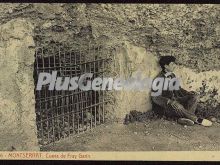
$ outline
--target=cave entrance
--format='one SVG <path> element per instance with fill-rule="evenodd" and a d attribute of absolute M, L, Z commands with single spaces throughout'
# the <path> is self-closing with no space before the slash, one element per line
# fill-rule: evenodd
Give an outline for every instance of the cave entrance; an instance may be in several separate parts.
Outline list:
<path fill-rule="evenodd" d="M 104 123 L 106 114 L 105 105 L 108 102 L 106 98 L 106 91 L 101 90 L 97 91 L 91 90 L 87 91 L 83 91 L 78 88 L 72 91 L 66 90 L 48 90 L 49 84 L 43 86 L 42 90 L 35 90 L 35 94 L 36 102 L 35 107 L 36 111 L 37 131 L 38 139 L 40 146 L 43 146 L 58 141 L 63 138 L 90 130 L 98 125 Z M 93 73 L 93 76 L 90 81 L 96 77 L 101 77 L 105 76 L 107 72 L 106 69 L 110 61 L 109 54 L 111 50 L 106 48 L 104 49 L 100 46 L 88 46 L 88 49 L 80 50 L 73 50 L 63 44 L 57 44 L 49 47 L 37 47 L 35 53 L 35 67 L 34 71 L 35 87 L 37 83 L 39 73 L 43 72 L 52 73 L 52 71 L 57 71 L 57 77 L 74 77 L 79 76 L 85 73 Z"/>

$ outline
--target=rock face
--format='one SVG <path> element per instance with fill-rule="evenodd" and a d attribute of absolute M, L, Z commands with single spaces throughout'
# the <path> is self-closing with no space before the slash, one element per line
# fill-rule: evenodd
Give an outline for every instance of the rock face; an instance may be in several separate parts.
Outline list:
<path fill-rule="evenodd" d="M 67 41 L 72 47 L 76 46 L 83 45 L 89 41 L 100 44 L 107 43 L 112 44 L 116 44 L 127 41 L 137 46 L 145 47 L 149 51 L 156 52 L 156 56 L 159 56 L 171 54 L 177 57 L 178 63 L 192 69 L 196 69 L 196 72 L 214 70 L 212 69 L 220 70 L 219 64 L 220 60 L 219 54 L 220 52 L 220 9 L 219 5 L 205 4 L 129 4 L 1 4 L 0 9 L 0 24 L 5 23 L 14 18 L 24 18 L 32 22 L 35 27 L 35 40 L 44 43 L 50 43 L 50 41 Z"/>
<path fill-rule="evenodd" d="M 219 97 L 220 89 L 219 85 L 220 81 L 220 71 L 214 70 L 210 71 L 206 71 L 197 73 L 196 69 L 191 69 L 184 66 L 176 65 L 174 72 L 181 81 L 181 87 L 189 91 L 196 91 L 200 96 L 200 105 L 198 110 L 200 115 L 203 115 L 203 117 L 207 117 L 212 116 L 220 117 L 218 110 L 220 103 L 220 95 Z M 150 52 L 146 51 L 146 49 L 142 47 L 138 47 L 128 43 L 125 43 L 117 49 L 116 57 L 115 61 L 116 63 L 115 72 L 118 73 L 116 77 L 119 77 L 123 79 L 135 78 L 136 80 L 140 76 L 140 80 L 143 80 L 143 78 L 149 78 L 153 79 L 160 71 L 160 67 L 158 65 L 158 59 L 155 55 Z M 114 113 L 119 120 L 123 119 L 128 112 L 135 110 L 139 112 L 145 112 L 151 109 L 150 91 L 148 90 L 143 91 L 131 90 L 124 90 L 115 92 L 115 101 Z"/>
<path fill-rule="evenodd" d="M 118 73 L 116 77 L 119 78 L 126 80 L 132 79 L 138 83 L 146 78 L 150 78 L 152 79 L 159 73 L 160 69 L 158 65 L 158 59 L 150 52 L 146 51 L 146 49 L 142 47 L 138 47 L 128 43 L 125 43 L 117 49 L 115 62 L 116 62 L 115 72 Z M 115 98 L 116 102 L 115 107 L 115 114 L 118 119 L 123 119 L 130 111 L 135 110 L 140 112 L 144 112 L 149 110 L 151 109 L 150 90 L 149 86 L 147 86 L 147 82 L 146 82 L 143 90 L 138 89 L 128 90 L 125 89 L 118 91 L 115 92 Z"/>
<path fill-rule="evenodd" d="M 34 50 L 35 45 L 32 36 L 33 27 L 30 23 L 26 21 L 21 19 L 12 20 L 5 24 L 0 26 L 0 94 L 0 134 L 1 138 L 0 143 L 0 149 L 3 150 L 39 150 L 37 142 L 36 130 L 35 111 L 35 102 L 34 89 L 33 76 Z"/>
<path fill-rule="evenodd" d="M 139 69 L 147 76 L 152 75 L 148 71 L 153 69 L 145 66 L 145 60 L 153 63 L 153 68 L 155 67 L 155 73 L 159 69 L 156 65 L 154 58 L 166 55 L 172 55 L 176 57 L 181 69 L 177 70 L 177 75 L 181 75 L 189 78 L 184 79 L 186 88 L 199 91 L 202 94 L 201 101 L 206 102 L 212 102 L 218 105 L 219 92 L 216 92 L 216 86 L 220 81 L 214 77 L 219 74 L 220 64 L 220 10 L 219 5 L 205 4 L 144 4 L 36 4 L 27 3 L 23 4 L 0 4 L 0 25 L 4 24 L 13 19 L 20 18 L 24 18 L 32 23 L 34 27 L 34 40 L 36 45 L 50 45 L 51 42 L 67 42 L 73 49 L 83 47 L 90 42 L 99 45 L 109 45 L 113 47 L 126 42 L 132 43 L 121 47 L 117 57 L 118 69 L 118 75 L 127 76 L 134 76 Z M 113 110 L 118 117 L 122 117 L 125 113 L 135 109 L 141 111 L 150 109 L 149 95 L 143 92 L 137 93 L 132 92 L 126 93 L 122 92 L 116 96 L 118 100 L 116 106 Z M 16 73 L 18 64 L 9 60 L 7 66 L 14 66 L 4 69 Z M 21 42 L 17 39 L 16 35 L 20 36 L 19 32 L 10 39 L 14 42 Z M 1 46 L 5 42 L 0 42 L 1 51 L 6 51 L 5 46 Z M 10 51 L 15 51 L 12 49 L 20 49 L 10 47 Z M 25 61 L 30 57 L 34 56 L 26 56 Z M 214 89 L 215 97 L 211 94 Z M 15 80 L 15 75 L 10 78 Z M 12 53 L 10 59 L 14 58 Z M 212 107 L 211 103 L 206 105 Z M 0 60 L 7 60 L 5 57 Z M 5 72 L 1 70 L 3 76 Z M 15 95 L 15 99 L 20 98 Z M 24 68 L 28 67 L 25 64 Z M 9 90 L 4 92 L 11 92 Z"/>
<path fill-rule="evenodd" d="M 220 95 L 219 97 L 220 89 L 220 85 L 219 87 L 220 79 L 220 71 L 212 70 L 214 71 L 208 71 L 197 73 L 193 70 L 179 66 L 177 67 L 176 67 L 174 72 L 177 74 L 181 81 L 184 88 L 189 91 L 195 91 L 199 93 L 200 93 L 200 100 L 201 102 L 205 102 L 209 100 L 210 98 L 214 99 L 217 103 L 220 103 Z"/>

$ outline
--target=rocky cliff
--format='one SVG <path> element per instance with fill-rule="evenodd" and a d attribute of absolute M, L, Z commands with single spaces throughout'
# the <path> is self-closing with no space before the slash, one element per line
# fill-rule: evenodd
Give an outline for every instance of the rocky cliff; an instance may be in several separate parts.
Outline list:
<path fill-rule="evenodd" d="M 124 52 L 123 56 L 130 60 L 132 69 L 130 75 L 141 69 L 144 75 L 148 75 L 150 70 L 158 71 L 159 67 L 155 69 L 157 58 L 164 55 L 172 55 L 176 57 L 180 68 L 177 72 L 184 80 L 184 86 L 190 90 L 195 90 L 201 94 L 201 102 L 203 106 L 202 111 L 208 110 L 218 112 L 219 108 L 219 87 L 220 55 L 220 5 L 180 4 L 182 5 L 164 4 L 32 4 L 28 4 L 0 4 L 0 25 L 4 24 L 12 20 L 20 19 L 24 19 L 33 25 L 33 35 L 35 45 L 42 45 L 50 46 L 51 43 L 58 42 L 64 42 L 73 48 L 84 47 L 89 44 L 88 42 L 99 45 L 106 45 L 114 47 L 123 43 L 129 43 L 129 46 L 121 47 Z M 150 109 L 149 100 L 138 100 L 138 103 L 131 99 L 131 95 L 124 94 L 123 99 L 127 98 L 133 101 L 131 106 L 124 102 L 117 106 L 119 111 L 123 108 L 129 111 L 129 107 L 135 108 Z M 122 70 L 126 72 L 130 69 L 119 60 L 125 60 L 118 55 L 118 62 L 124 69 L 118 71 L 123 75 L 127 73 L 121 73 Z M 152 56 L 156 57 L 155 58 L 153 67 L 147 66 Z M 141 95 L 137 94 L 136 98 L 141 96 L 149 98 L 148 94 Z M 119 112 L 120 116 L 124 116 L 124 112 Z M 143 48 L 145 50 L 140 52 Z"/>

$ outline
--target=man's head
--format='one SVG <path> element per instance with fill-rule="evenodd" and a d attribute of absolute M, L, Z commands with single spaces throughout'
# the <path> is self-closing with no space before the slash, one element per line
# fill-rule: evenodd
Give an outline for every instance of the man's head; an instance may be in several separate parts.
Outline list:
<path fill-rule="evenodd" d="M 176 59 L 174 56 L 162 56 L 159 61 L 159 64 L 164 72 L 166 69 L 170 71 L 173 71 L 174 66 L 173 68 L 173 66 Z"/>

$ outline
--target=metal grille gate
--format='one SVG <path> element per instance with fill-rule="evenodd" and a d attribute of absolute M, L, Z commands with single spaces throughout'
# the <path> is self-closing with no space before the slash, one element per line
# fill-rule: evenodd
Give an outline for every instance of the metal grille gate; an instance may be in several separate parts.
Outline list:
<path fill-rule="evenodd" d="M 35 90 L 36 104 L 36 116 L 38 133 L 39 145 L 45 145 L 57 141 L 63 138 L 67 137 L 71 134 L 77 134 L 93 128 L 105 121 L 105 105 L 107 101 L 105 98 L 105 91 L 102 90 L 98 91 L 88 90 L 90 91 L 84 91 L 77 89 L 73 91 L 63 90 L 59 91 L 55 90 L 48 90 L 49 84 L 44 86 L 40 91 Z M 70 48 L 63 45 L 56 46 L 50 48 L 40 47 L 37 48 L 35 54 L 35 71 L 34 75 L 35 79 L 35 84 L 37 84 L 37 79 L 40 72 L 52 73 L 52 71 L 57 71 L 57 77 L 73 77 L 82 75 L 84 73 L 93 73 L 93 77 L 91 80 L 95 77 L 103 77 L 106 72 L 105 67 L 108 63 L 110 50 L 99 47 L 88 48 L 87 50 L 81 51 L 82 50 L 74 51 Z"/>

